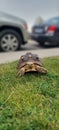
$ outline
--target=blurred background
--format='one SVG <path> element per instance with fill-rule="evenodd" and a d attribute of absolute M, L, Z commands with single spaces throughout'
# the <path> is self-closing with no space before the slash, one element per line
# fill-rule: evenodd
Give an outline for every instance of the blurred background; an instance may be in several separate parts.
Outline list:
<path fill-rule="evenodd" d="M 27 21 L 29 27 L 29 31 L 31 31 L 31 26 L 36 22 L 39 17 L 41 17 L 43 21 L 44 20 L 51 18 L 53 16 L 58 16 L 59 14 L 59 0 L 34 0 L 36 1 L 32 0 L 0 0 L 0 12 L 5 12 L 10 14 L 15 15 L 24 19 Z"/>

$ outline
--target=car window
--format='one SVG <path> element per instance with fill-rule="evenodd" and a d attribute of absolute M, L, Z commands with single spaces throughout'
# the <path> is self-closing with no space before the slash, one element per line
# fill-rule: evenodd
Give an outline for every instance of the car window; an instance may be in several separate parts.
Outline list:
<path fill-rule="evenodd" d="M 44 23 L 49 25 L 50 23 L 50 25 L 53 24 L 58 24 L 59 22 L 59 18 L 53 18 L 49 20 Z"/>

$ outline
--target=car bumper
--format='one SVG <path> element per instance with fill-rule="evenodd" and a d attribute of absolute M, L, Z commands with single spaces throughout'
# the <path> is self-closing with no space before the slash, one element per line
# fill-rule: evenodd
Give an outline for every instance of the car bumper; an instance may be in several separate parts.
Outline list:
<path fill-rule="evenodd" d="M 56 36 L 55 38 L 54 34 L 37 34 L 33 33 L 32 35 L 31 33 L 31 39 L 32 39 L 38 42 L 50 42 L 53 43 L 51 44 L 56 43 Z"/>

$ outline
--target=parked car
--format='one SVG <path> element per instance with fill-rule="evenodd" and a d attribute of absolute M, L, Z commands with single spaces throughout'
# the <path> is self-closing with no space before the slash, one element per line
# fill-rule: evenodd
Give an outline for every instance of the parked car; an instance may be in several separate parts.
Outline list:
<path fill-rule="evenodd" d="M 59 46 L 59 17 L 55 17 L 50 19 L 49 20 L 44 22 L 43 24 L 39 25 L 34 25 L 32 28 L 31 38 L 34 40 L 38 41 L 42 47 L 43 46 L 47 45 L 45 46 L 50 45 L 57 45 L 58 44 Z"/>
<path fill-rule="evenodd" d="M 26 43 L 28 41 L 29 35 L 27 28 L 28 28 L 27 25 L 26 21 L 22 19 L 15 16 L 13 16 L 9 14 L 4 13 L 0 13 L 0 50 L 5 51 L 5 52 L 10 50 L 15 51 L 19 49 L 20 49 L 20 47 L 21 45 Z"/>

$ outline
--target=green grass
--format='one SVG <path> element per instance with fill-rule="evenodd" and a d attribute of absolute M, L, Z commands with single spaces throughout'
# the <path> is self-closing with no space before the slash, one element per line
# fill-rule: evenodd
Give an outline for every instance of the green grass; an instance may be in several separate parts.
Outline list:
<path fill-rule="evenodd" d="M 59 57 L 54 57 L 45 59 L 42 60 L 45 67 L 46 69 L 47 67 L 48 73 L 45 75 L 41 75 L 38 73 L 25 74 L 25 75 L 21 77 L 17 77 L 17 70 L 16 65 L 17 67 L 17 61 L 15 62 L 3 65 L 0 65 L 0 130 L 59 130 Z"/>

